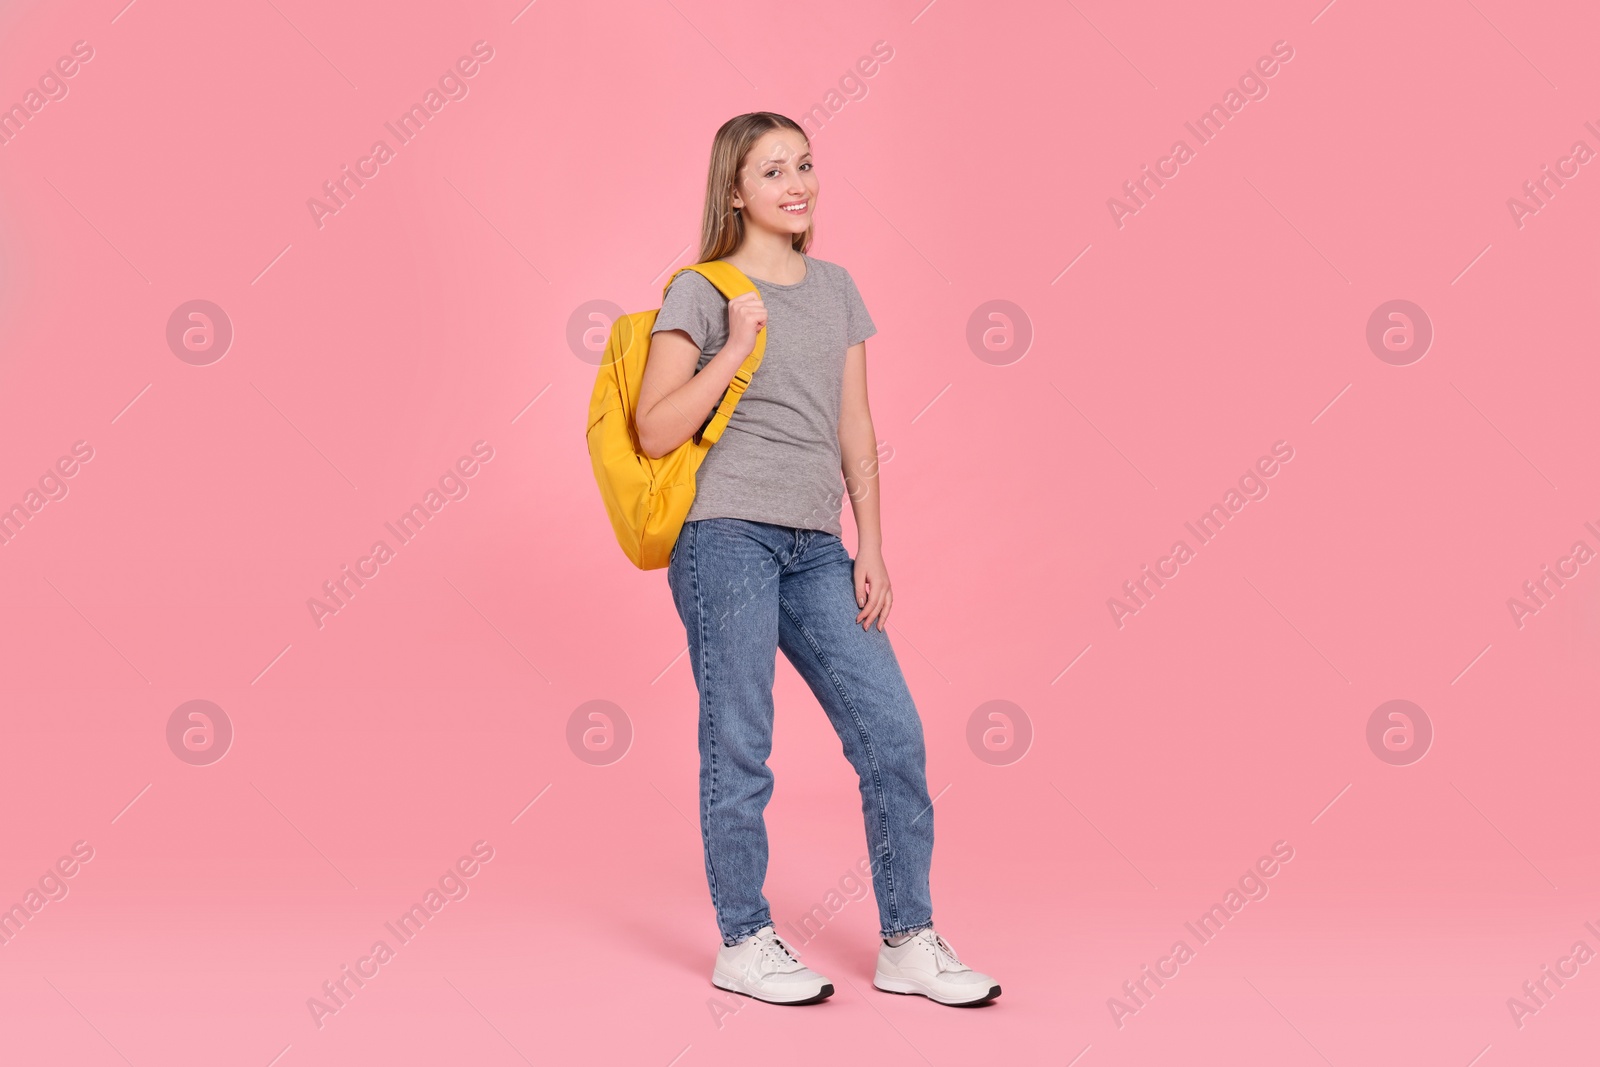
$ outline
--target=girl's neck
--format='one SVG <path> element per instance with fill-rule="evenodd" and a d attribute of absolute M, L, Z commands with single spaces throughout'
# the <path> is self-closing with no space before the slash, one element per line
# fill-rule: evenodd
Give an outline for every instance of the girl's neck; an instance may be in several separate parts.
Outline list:
<path fill-rule="evenodd" d="M 754 234 L 747 234 L 745 240 L 735 252 L 722 258 L 748 275 L 780 285 L 796 284 L 803 279 L 807 271 L 804 255 L 793 248 L 789 234 L 773 234 L 774 241 L 762 241 Z"/>

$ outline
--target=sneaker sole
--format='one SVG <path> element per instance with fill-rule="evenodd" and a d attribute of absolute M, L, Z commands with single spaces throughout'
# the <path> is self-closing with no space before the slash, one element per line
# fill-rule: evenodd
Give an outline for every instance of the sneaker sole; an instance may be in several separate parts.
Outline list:
<path fill-rule="evenodd" d="M 723 984 L 714 976 L 711 983 L 719 989 L 745 996 L 762 1002 L 786 1006 L 796 1006 L 816 1003 L 824 1000 L 834 994 L 834 987 L 831 982 L 824 983 L 819 992 L 808 997 L 791 1000 L 785 1000 L 773 999 L 750 992 L 743 989 Z"/>
<path fill-rule="evenodd" d="M 1000 984 L 994 984 L 981 996 L 966 1000 L 954 1000 L 946 999 L 929 992 L 917 984 L 907 980 L 875 976 L 873 984 L 875 988 L 887 992 L 905 995 L 921 995 L 935 1002 L 949 1006 L 972 1007 L 988 1003 L 1001 994 Z"/>

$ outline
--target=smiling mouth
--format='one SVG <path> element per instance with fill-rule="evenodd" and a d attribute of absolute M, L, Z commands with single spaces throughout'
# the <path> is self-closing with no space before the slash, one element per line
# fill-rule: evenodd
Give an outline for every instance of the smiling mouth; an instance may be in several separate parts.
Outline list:
<path fill-rule="evenodd" d="M 792 205 L 781 205 L 779 208 L 787 213 L 799 215 L 805 213 L 809 207 L 809 200 Z"/>

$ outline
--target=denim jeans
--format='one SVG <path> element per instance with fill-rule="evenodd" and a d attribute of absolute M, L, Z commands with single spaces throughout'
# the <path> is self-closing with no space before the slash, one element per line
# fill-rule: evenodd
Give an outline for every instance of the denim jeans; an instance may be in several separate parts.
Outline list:
<path fill-rule="evenodd" d="M 933 841 L 933 810 L 926 783 L 924 736 L 920 719 L 887 633 L 857 624 L 853 561 L 837 534 L 740 519 L 714 518 L 684 523 L 668 566 L 668 583 L 687 634 L 691 663 L 699 694 L 700 814 L 708 883 L 723 943 L 731 946 L 773 921 L 762 889 L 769 860 L 764 813 L 775 779 L 766 762 L 772 747 L 776 651 L 780 648 L 817 697 L 857 774 L 881 932 L 885 937 L 932 924 L 929 882 Z"/>

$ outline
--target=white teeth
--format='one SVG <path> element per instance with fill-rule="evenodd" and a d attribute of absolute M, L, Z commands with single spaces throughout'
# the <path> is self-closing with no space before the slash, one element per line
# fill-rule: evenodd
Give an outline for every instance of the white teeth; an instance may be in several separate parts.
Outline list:
<path fill-rule="evenodd" d="M 793 213 L 799 213 L 807 207 L 809 202 L 806 202 L 798 205 L 788 206 L 784 206 L 783 210 Z"/>

